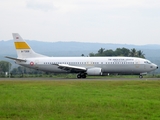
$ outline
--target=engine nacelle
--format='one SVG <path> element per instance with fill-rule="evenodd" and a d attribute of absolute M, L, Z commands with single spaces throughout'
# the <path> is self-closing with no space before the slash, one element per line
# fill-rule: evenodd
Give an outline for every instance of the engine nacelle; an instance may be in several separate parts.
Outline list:
<path fill-rule="evenodd" d="M 90 68 L 86 71 L 87 75 L 91 75 L 95 76 L 102 75 L 102 69 L 100 68 Z"/>

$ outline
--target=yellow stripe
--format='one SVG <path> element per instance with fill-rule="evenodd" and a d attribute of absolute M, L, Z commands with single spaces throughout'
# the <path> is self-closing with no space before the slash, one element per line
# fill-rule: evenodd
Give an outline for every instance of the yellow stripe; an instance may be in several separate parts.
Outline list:
<path fill-rule="evenodd" d="M 30 48 L 27 44 L 26 42 L 14 42 L 16 49 L 30 49 Z"/>

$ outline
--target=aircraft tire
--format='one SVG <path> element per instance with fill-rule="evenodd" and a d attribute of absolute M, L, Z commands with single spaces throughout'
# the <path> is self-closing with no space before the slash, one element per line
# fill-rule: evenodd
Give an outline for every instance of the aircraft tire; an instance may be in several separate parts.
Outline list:
<path fill-rule="evenodd" d="M 82 78 L 86 78 L 86 74 L 84 73 L 81 73 L 77 74 L 77 76 L 78 79 Z"/>
<path fill-rule="evenodd" d="M 77 74 L 77 78 L 80 79 L 82 77 L 81 74 Z"/>
<path fill-rule="evenodd" d="M 86 75 L 84 74 L 83 73 L 82 78 L 86 78 Z"/>
<path fill-rule="evenodd" d="M 143 77 L 143 75 L 139 75 L 139 78 L 142 79 Z"/>

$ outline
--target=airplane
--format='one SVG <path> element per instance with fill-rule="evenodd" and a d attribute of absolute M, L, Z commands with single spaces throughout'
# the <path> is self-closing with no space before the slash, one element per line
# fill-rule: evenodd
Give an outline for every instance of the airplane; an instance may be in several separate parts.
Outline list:
<path fill-rule="evenodd" d="M 146 59 L 135 57 L 51 57 L 47 56 L 34 52 L 34 51 L 21 36 L 17 33 L 12 33 L 14 41 L 14 44 L 17 52 L 18 58 L 6 56 L 4 57 L 14 60 L 16 64 L 18 64 L 25 67 L 32 68 L 38 70 L 55 73 L 77 73 L 77 78 L 85 78 L 90 75 L 94 76 L 98 76 L 105 75 L 113 73 L 120 74 L 132 74 L 139 75 L 139 78 L 143 78 L 143 75 L 146 75 L 147 73 L 155 70 L 159 67 L 155 64 Z"/>

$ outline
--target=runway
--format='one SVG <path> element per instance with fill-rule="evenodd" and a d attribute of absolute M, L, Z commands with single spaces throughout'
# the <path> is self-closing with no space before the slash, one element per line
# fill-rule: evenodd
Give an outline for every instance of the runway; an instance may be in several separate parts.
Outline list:
<path fill-rule="evenodd" d="M 84 79 L 70 78 L 0 78 L 0 81 L 13 81 L 11 80 L 26 81 L 26 80 L 33 81 L 31 80 L 36 81 L 34 80 L 38 81 L 37 80 L 43 81 L 42 80 L 44 81 L 47 80 L 45 81 L 49 80 L 58 81 L 56 80 L 62 81 L 60 80 L 67 81 L 139 81 L 154 80 L 160 80 L 160 78 L 141 78 L 143 79 L 137 78 L 88 78 Z"/>

